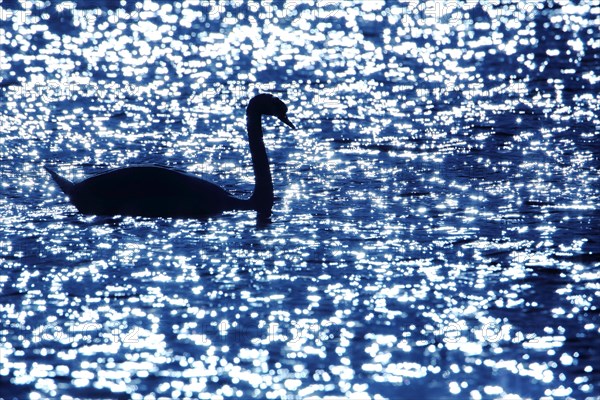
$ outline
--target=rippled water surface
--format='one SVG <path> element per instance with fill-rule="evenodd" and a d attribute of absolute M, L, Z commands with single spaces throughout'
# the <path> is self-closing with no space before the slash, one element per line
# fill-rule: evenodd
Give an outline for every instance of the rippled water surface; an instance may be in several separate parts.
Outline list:
<path fill-rule="evenodd" d="M 202 1 L 129 3 L 105 0 L 96 9 L 83 2 L 0 2 L 0 397 L 140 398 L 146 395 L 197 398 L 297 398 L 333 396 L 344 398 L 592 398 L 600 394 L 599 242 L 600 8 L 594 1 L 444 3 L 353 1 L 251 3 Z M 255 213 L 241 210 L 202 220 L 83 216 L 70 204 L 41 166 L 48 165 L 73 180 L 114 167 L 143 163 L 167 165 L 201 175 L 244 197 L 253 190 L 253 177 L 245 129 L 245 105 L 258 92 L 273 92 L 288 104 L 294 132 L 273 118 L 263 118 L 277 201 L 270 223 L 257 222 Z"/>

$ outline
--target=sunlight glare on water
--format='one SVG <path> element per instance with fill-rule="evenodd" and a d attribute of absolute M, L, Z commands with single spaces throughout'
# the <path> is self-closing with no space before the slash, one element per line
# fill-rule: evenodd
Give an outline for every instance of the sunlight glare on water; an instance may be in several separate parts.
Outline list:
<path fill-rule="evenodd" d="M 348 398 L 592 398 L 599 394 L 598 351 L 599 180 L 598 167 L 600 8 L 591 1 L 538 3 L 513 1 L 449 2 L 334 1 L 322 2 L 121 2 L 106 0 L 93 7 L 80 2 L 0 2 L 0 207 L 0 317 L 0 398 L 79 397 L 297 398 L 332 396 Z M 162 164 L 208 178 L 241 197 L 250 195 L 254 182 L 244 119 L 247 101 L 258 92 L 274 93 L 288 105 L 295 131 L 271 117 L 262 118 L 276 195 L 271 223 L 260 223 L 252 211 L 229 212 L 203 220 L 80 215 L 41 167 L 48 165 L 73 181 L 112 168 L 136 164 Z"/>

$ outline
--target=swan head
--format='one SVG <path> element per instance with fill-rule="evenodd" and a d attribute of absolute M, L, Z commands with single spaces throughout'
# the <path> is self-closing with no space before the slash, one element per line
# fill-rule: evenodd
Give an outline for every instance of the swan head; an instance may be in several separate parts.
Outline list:
<path fill-rule="evenodd" d="M 270 94 L 259 94 L 251 99 L 247 108 L 247 113 L 255 112 L 261 115 L 268 115 L 275 116 L 287 125 L 294 129 L 296 128 L 287 117 L 287 113 L 288 109 L 285 103 L 278 98 Z"/>

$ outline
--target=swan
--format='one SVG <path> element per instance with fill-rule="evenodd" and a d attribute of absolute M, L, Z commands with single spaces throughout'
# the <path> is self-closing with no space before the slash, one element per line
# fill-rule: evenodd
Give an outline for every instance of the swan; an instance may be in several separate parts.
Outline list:
<path fill-rule="evenodd" d="M 247 107 L 246 116 L 248 137 L 255 179 L 255 188 L 250 198 L 246 199 L 237 198 L 217 185 L 185 172 L 175 170 L 165 167 L 150 165 L 131 166 L 112 170 L 90 177 L 78 183 L 74 183 L 61 176 L 48 167 L 44 167 L 80 213 L 98 215 L 118 215 L 156 217 L 195 218 L 215 214 L 229 210 L 256 210 L 260 216 L 270 216 L 274 200 L 272 180 L 267 153 L 263 142 L 262 115 L 274 116 L 293 129 L 296 129 L 287 116 L 287 106 L 278 98 L 269 94 L 259 94 L 251 99 Z"/>

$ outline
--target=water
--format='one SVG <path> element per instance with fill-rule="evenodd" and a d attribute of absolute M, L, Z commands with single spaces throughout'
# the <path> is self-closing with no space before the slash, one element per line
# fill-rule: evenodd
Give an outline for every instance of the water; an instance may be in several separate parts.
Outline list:
<path fill-rule="evenodd" d="M 105 0 L 98 9 L 75 3 L 30 2 L 24 9 L 12 0 L 0 3 L 0 169 L 1 173 L 0 276 L 0 397 L 140 398 L 146 395 L 199 398 L 297 398 L 332 396 L 344 398 L 591 398 L 600 395 L 599 243 L 599 84 L 600 8 L 592 2 L 471 2 L 459 9 L 456 3 L 333 2 L 269 3 L 186 1 L 167 5 L 146 1 L 131 6 Z M 253 181 L 243 110 L 252 94 L 268 91 L 287 102 L 295 132 L 272 118 L 264 121 L 277 198 L 271 223 L 257 223 L 254 212 L 232 212 L 202 221 L 78 215 L 41 167 L 48 164 L 73 180 L 114 167 L 143 163 L 169 165 L 209 178 L 241 196 L 251 193 Z"/>

